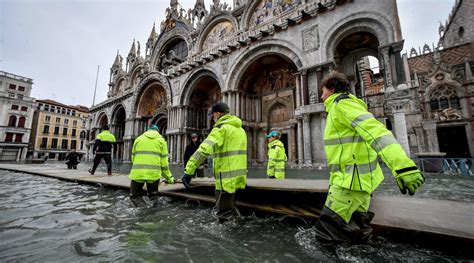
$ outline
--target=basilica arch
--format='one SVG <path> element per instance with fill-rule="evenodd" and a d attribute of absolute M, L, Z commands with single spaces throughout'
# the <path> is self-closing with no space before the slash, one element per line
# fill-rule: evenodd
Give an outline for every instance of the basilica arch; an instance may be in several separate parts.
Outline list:
<path fill-rule="evenodd" d="M 116 147 L 114 147 L 113 152 L 114 159 L 123 160 L 124 158 L 124 139 L 126 124 L 126 119 L 127 121 L 125 106 L 121 103 L 115 106 L 112 113 L 111 122 L 111 126 L 110 128 L 112 135 L 113 133 L 116 139 Z"/>
<path fill-rule="evenodd" d="M 298 159 L 296 139 L 297 135 L 297 122 L 294 114 L 296 107 L 295 103 L 297 94 L 297 79 L 295 75 L 303 65 L 297 54 L 285 47 L 273 44 L 268 45 L 262 45 L 257 49 L 247 53 L 234 65 L 233 70 L 229 78 L 229 87 L 235 87 L 231 90 L 224 92 L 224 101 L 228 102 L 235 114 L 241 118 L 248 135 L 248 150 L 249 158 L 255 162 L 263 162 L 266 158 L 266 143 L 265 134 L 272 130 L 278 130 L 282 135 L 282 140 L 288 152 L 289 161 L 294 162 Z"/>
<path fill-rule="evenodd" d="M 152 124 L 162 124 L 160 127 L 160 132 L 163 136 L 166 134 L 168 113 L 168 108 L 171 103 L 171 97 L 172 95 L 168 80 L 159 73 L 152 73 L 145 77 L 140 83 L 135 94 L 132 114 L 135 119 L 134 124 L 134 133 L 139 135 L 145 131 Z"/>

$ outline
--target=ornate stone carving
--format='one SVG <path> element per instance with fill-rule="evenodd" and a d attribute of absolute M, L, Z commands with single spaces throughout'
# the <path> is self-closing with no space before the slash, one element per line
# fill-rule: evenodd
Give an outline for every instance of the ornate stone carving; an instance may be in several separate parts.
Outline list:
<path fill-rule="evenodd" d="M 439 115 L 439 119 L 444 121 L 445 120 L 454 120 L 461 119 L 461 116 L 457 110 L 452 108 L 448 108 L 448 109 L 443 110 L 440 116 Z"/>
<path fill-rule="evenodd" d="M 318 26 L 314 26 L 308 29 L 307 29 L 302 32 L 303 42 L 303 50 L 306 52 L 316 50 L 319 48 L 319 39 Z"/>

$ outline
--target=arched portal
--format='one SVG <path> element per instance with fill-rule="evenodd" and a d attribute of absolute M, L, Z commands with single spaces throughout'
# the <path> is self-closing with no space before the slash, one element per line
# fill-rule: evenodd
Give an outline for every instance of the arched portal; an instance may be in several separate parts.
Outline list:
<path fill-rule="evenodd" d="M 166 91 L 162 84 L 157 81 L 152 81 L 147 87 L 143 89 L 137 101 L 136 112 L 136 116 L 139 120 L 138 127 L 138 134 L 144 133 L 150 124 L 151 124 L 155 121 L 157 116 L 161 116 L 160 120 L 164 121 L 166 124 L 168 114 L 167 110 L 168 104 Z M 166 125 L 162 125 L 160 130 L 162 135 L 166 134 Z"/>
<path fill-rule="evenodd" d="M 124 158 L 124 142 L 123 138 L 125 133 L 126 113 L 123 105 L 119 105 L 114 111 L 112 115 L 112 119 L 111 132 L 115 135 L 116 139 L 116 147 L 114 147 L 114 157 L 118 160 L 123 160 Z"/>
<path fill-rule="evenodd" d="M 213 74 L 203 74 L 198 77 L 191 83 L 192 87 L 187 95 L 188 97 L 185 104 L 189 105 L 188 110 L 188 116 L 186 125 L 190 130 L 199 132 L 204 135 L 210 127 L 209 119 L 207 115 L 212 105 L 219 101 L 222 99 L 220 85 Z"/>
<path fill-rule="evenodd" d="M 297 67 L 291 60 L 284 56 L 277 54 L 266 54 L 256 59 L 247 66 L 238 83 L 240 101 L 240 105 L 236 105 L 241 109 L 239 112 L 249 136 L 249 151 L 250 159 L 261 161 L 266 159 L 266 145 L 265 134 L 271 130 L 278 130 L 282 135 L 282 140 L 287 150 L 290 161 L 296 161 L 297 157 L 296 134 L 296 120 L 294 119 L 295 103 L 296 78 L 294 74 L 297 72 Z"/>
<path fill-rule="evenodd" d="M 351 82 L 352 93 L 359 97 L 380 93 L 384 84 L 383 78 L 380 74 L 380 69 L 378 68 L 379 60 L 378 50 L 379 48 L 379 40 L 374 34 L 363 31 L 350 34 L 344 38 L 338 43 L 334 52 L 334 58 L 341 71 L 343 71 Z M 374 70 L 378 71 L 377 74 Z"/>

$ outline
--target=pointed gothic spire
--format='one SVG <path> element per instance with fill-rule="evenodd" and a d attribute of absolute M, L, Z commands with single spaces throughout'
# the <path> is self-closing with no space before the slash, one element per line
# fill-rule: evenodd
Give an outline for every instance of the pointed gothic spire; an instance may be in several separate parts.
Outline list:
<path fill-rule="evenodd" d="M 153 26 L 149 36 L 148 41 L 154 41 L 156 39 L 157 35 L 155 28 L 155 23 L 153 23 Z"/>
<path fill-rule="evenodd" d="M 128 55 L 128 57 L 135 57 L 136 55 L 135 39 L 134 37 L 130 51 Z"/>
<path fill-rule="evenodd" d="M 122 65 L 122 58 L 119 53 L 119 50 L 117 50 L 117 54 L 115 60 L 113 64 L 113 66 L 117 66 L 121 67 Z"/>

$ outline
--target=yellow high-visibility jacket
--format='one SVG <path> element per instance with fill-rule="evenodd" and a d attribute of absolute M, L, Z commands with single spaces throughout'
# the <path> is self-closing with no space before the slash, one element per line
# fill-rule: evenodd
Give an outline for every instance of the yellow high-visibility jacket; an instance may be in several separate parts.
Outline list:
<path fill-rule="evenodd" d="M 134 142 L 132 150 L 132 161 L 133 165 L 129 175 L 129 179 L 140 182 L 146 181 L 151 182 L 158 180 L 162 177 L 166 179 L 168 183 L 173 183 L 174 179 L 169 169 L 168 156 L 168 150 L 167 143 L 157 130 L 149 130 L 138 137 Z"/>
<path fill-rule="evenodd" d="M 285 167 L 287 159 L 283 143 L 277 139 L 269 143 L 268 144 L 268 153 L 267 176 L 269 177 L 273 176 L 277 179 L 285 179 Z"/>
<path fill-rule="evenodd" d="M 187 164 L 185 170 L 185 174 L 192 176 L 197 168 L 201 164 L 211 155 L 213 156 L 213 173 L 216 181 L 215 186 L 216 190 L 221 190 L 230 193 L 234 193 L 239 189 L 244 189 L 247 181 L 247 137 L 245 132 L 242 127 L 242 122 L 238 117 L 229 114 L 221 116 L 213 127 L 212 131 L 208 136 L 201 144 L 196 152 L 192 155 Z"/>
<path fill-rule="evenodd" d="M 330 171 L 330 185 L 336 185 L 348 189 L 372 193 L 384 179 L 383 171 L 376 160 L 379 156 L 390 169 L 395 177 L 412 172 L 417 169 L 415 164 L 408 156 L 390 131 L 369 112 L 365 103 L 351 94 L 343 93 L 334 93 L 324 101 L 324 105 L 328 113 L 326 127 L 324 133 L 324 145 Z"/>

